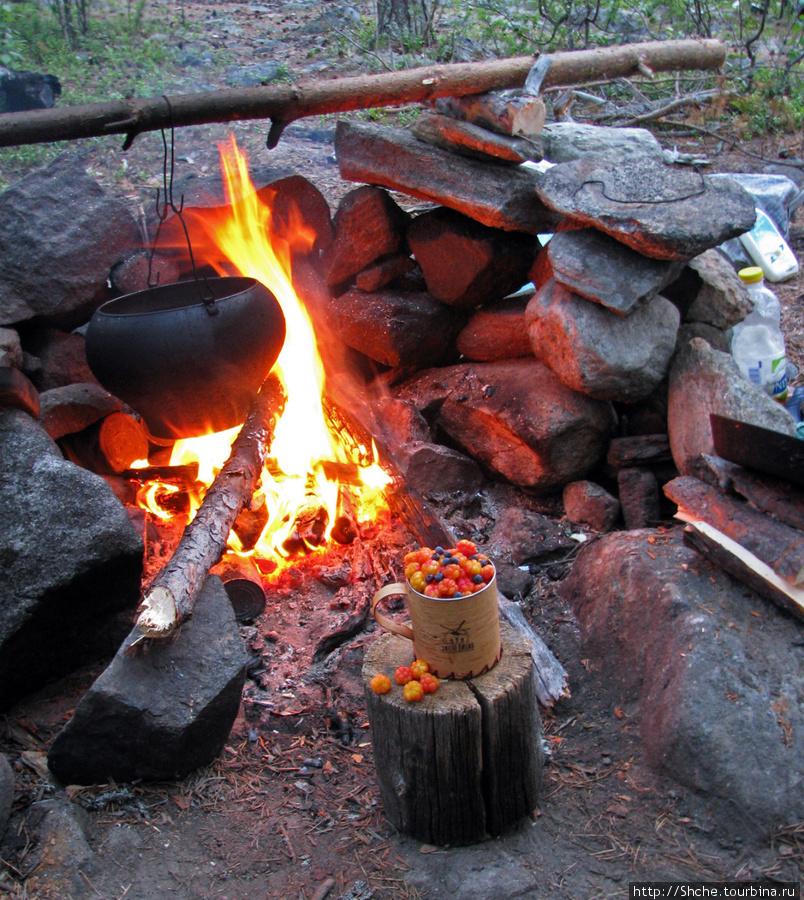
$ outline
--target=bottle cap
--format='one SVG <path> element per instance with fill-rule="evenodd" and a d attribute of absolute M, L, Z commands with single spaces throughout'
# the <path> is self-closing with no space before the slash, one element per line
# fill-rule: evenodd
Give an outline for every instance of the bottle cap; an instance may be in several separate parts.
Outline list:
<path fill-rule="evenodd" d="M 764 274 L 762 269 L 757 266 L 752 266 L 741 269 L 738 274 L 742 281 L 747 284 L 752 284 L 763 280 Z"/>

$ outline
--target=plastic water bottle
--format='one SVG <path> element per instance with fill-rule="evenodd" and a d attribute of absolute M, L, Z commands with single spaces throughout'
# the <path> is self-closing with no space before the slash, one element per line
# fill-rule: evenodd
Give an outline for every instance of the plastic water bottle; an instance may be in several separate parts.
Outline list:
<path fill-rule="evenodd" d="M 739 275 L 746 284 L 754 309 L 734 328 L 731 346 L 731 352 L 742 374 L 783 404 L 787 398 L 788 388 L 787 362 L 784 340 L 780 327 L 780 306 L 777 296 L 764 285 L 763 272 L 759 267 L 749 267 L 740 271 Z"/>

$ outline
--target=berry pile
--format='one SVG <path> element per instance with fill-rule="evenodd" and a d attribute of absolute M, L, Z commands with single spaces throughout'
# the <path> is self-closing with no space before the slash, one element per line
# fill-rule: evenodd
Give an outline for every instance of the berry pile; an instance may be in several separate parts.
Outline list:
<path fill-rule="evenodd" d="M 398 685 L 403 686 L 403 696 L 406 701 L 415 702 L 420 701 L 426 693 L 434 693 L 440 685 L 439 679 L 429 671 L 429 666 L 426 661 L 418 659 L 409 666 L 399 666 L 394 673 L 394 679 Z M 378 673 L 371 680 L 370 685 L 373 691 L 378 694 L 384 694 L 389 692 L 391 688 L 391 679 L 383 673 Z"/>
<path fill-rule="evenodd" d="M 483 590 L 494 576 L 495 568 L 486 556 L 478 552 L 476 545 L 470 540 L 459 540 L 454 549 L 435 548 L 435 550 L 425 547 L 404 555 L 405 575 L 410 585 L 416 591 L 429 597 L 455 599 Z"/>

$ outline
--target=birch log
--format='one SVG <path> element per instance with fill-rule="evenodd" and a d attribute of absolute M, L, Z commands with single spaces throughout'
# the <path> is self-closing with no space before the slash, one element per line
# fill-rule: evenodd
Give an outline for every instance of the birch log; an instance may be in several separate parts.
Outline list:
<path fill-rule="evenodd" d="M 264 383 L 250 413 L 233 444 L 230 456 L 208 490 L 194 519 L 186 528 L 172 557 L 156 577 L 145 593 L 138 611 L 135 627 L 143 638 L 167 638 L 188 617 L 210 571 L 223 557 L 230 531 L 239 513 L 248 503 L 258 483 L 277 423 L 284 409 L 286 396 L 284 388 L 276 374 L 270 374 Z"/>

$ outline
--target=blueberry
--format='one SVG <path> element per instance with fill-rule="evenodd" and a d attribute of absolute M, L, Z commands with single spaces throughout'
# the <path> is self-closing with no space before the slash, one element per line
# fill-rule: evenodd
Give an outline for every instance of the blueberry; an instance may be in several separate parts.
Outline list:
<path fill-rule="evenodd" d="M 434 575 L 434 580 L 437 582 L 443 581 L 444 575 L 442 572 L 439 572 Z"/>
<path fill-rule="evenodd" d="M 483 579 L 482 575 L 478 574 L 474 576 L 473 577 L 473 583 L 478 584 L 483 583 Z"/>
<path fill-rule="evenodd" d="M 458 591 L 456 591 L 453 596 L 453 598 L 460 598 L 463 596 L 462 592 Z"/>
<path fill-rule="evenodd" d="M 426 583 L 431 583 L 434 579 L 434 575 L 432 574 L 427 574 L 425 577 Z M 479 577 L 481 576 L 476 576 Z"/>

